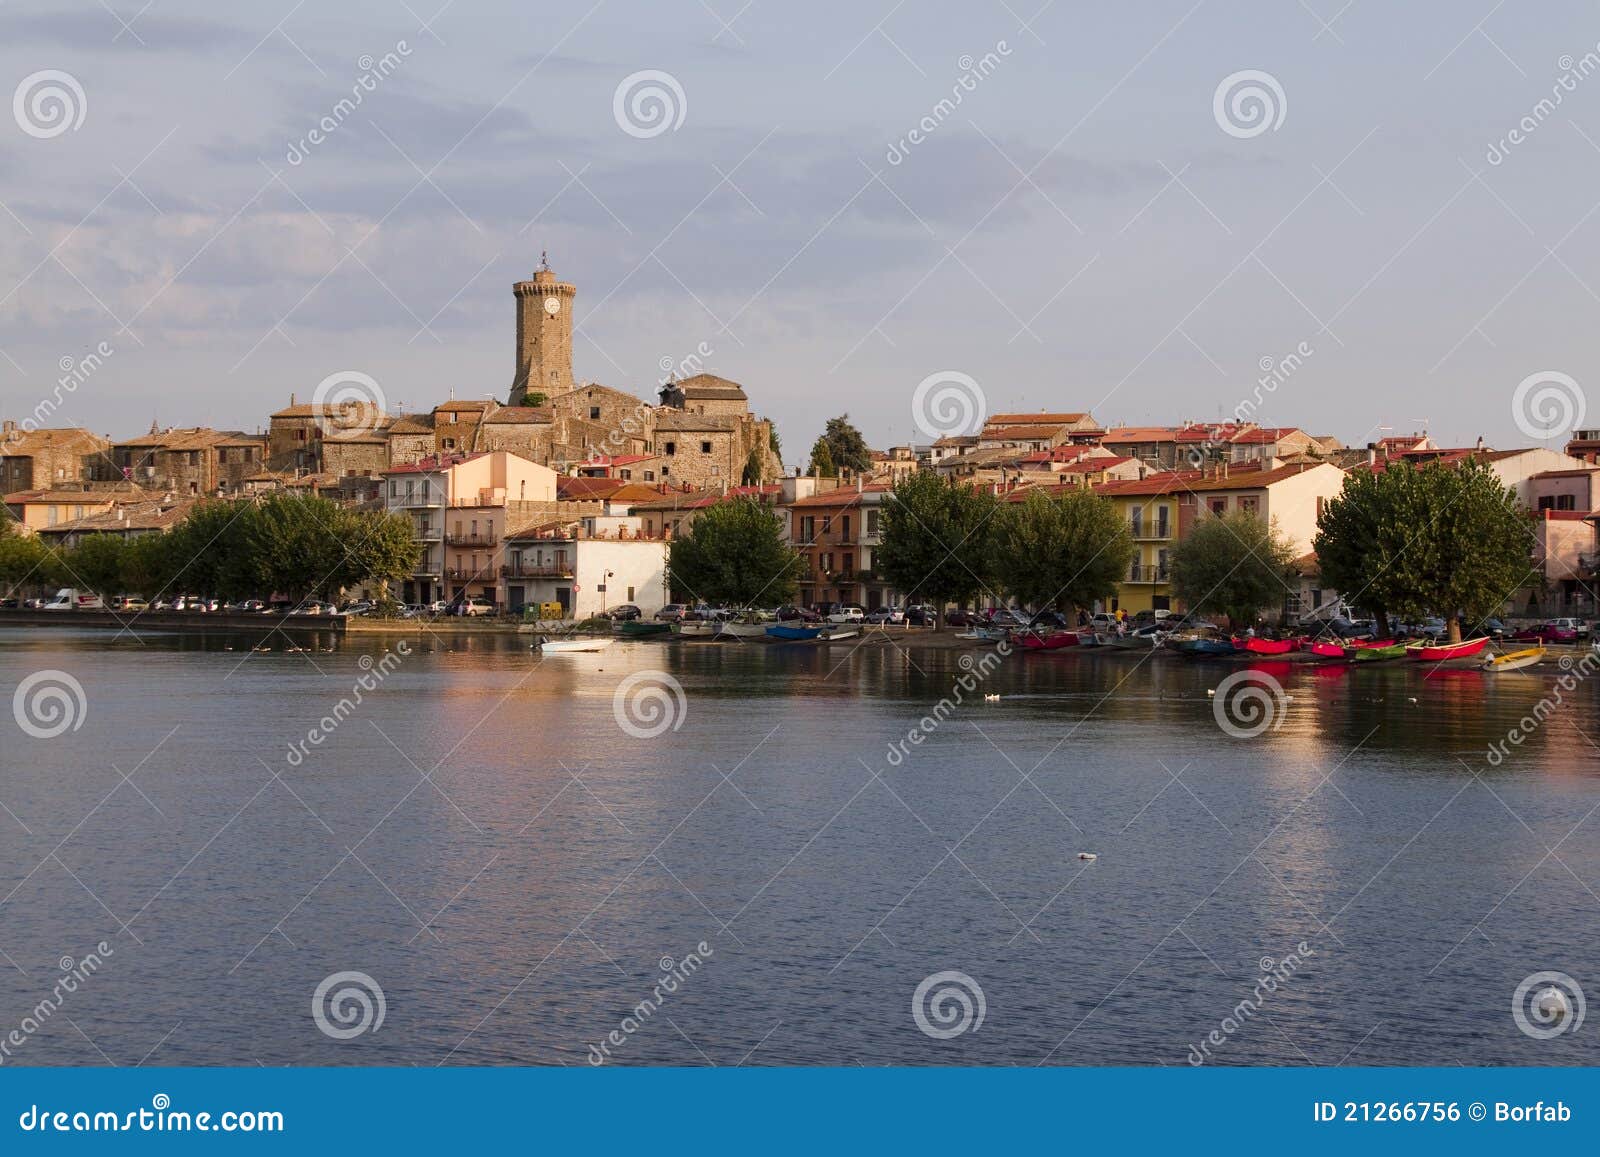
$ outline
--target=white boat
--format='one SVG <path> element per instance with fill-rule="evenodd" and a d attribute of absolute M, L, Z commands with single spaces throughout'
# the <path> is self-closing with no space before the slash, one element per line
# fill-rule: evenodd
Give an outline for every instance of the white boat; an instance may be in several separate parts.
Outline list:
<path fill-rule="evenodd" d="M 859 636 L 861 632 L 860 628 L 850 627 L 841 627 L 824 631 L 818 638 L 817 642 L 824 642 L 841 641 Z"/>
<path fill-rule="evenodd" d="M 725 621 L 717 625 L 717 637 L 741 639 L 752 638 L 765 638 L 767 624 L 758 622 Z"/>
<path fill-rule="evenodd" d="M 680 621 L 672 623 L 672 632 L 682 637 L 701 637 L 710 638 L 716 635 L 721 624 L 715 621 Z"/>
<path fill-rule="evenodd" d="M 610 637 L 582 637 L 555 639 L 543 637 L 532 646 L 536 649 L 546 653 L 591 652 L 602 651 L 612 645 L 614 639 Z"/>

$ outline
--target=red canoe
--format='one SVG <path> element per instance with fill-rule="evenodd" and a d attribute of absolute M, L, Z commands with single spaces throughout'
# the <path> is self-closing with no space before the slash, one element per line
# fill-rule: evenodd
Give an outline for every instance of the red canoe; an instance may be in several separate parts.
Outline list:
<path fill-rule="evenodd" d="M 1319 641 L 1309 644 L 1309 649 L 1313 655 L 1323 658 L 1336 659 L 1345 659 L 1345 649 L 1342 643 Z"/>
<path fill-rule="evenodd" d="M 1029 632 L 1018 635 L 1018 640 L 1024 649 L 1033 650 L 1052 650 L 1079 645 L 1079 638 L 1075 632 L 1060 632 L 1044 635 Z"/>
<path fill-rule="evenodd" d="M 1438 662 L 1474 656 L 1483 650 L 1490 640 L 1485 636 L 1452 644 L 1415 643 L 1407 646 L 1406 653 L 1409 658 L 1423 661 Z"/>
<path fill-rule="evenodd" d="M 1354 648 L 1386 648 L 1394 645 L 1394 640 L 1392 639 L 1372 640 L 1353 639 L 1348 640 L 1347 645 Z"/>
<path fill-rule="evenodd" d="M 1234 639 L 1235 649 L 1255 654 L 1266 655 L 1280 655 L 1290 653 L 1300 648 L 1300 639 L 1276 640 L 1258 638 Z"/>

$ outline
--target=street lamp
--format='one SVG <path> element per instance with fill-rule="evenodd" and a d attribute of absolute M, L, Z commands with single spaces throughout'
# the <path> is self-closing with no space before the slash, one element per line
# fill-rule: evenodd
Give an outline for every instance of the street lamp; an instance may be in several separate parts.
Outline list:
<path fill-rule="evenodd" d="M 606 611 L 606 605 L 609 583 L 609 579 L 614 576 L 614 571 L 604 570 L 602 581 L 600 585 L 600 591 L 602 595 L 602 616 Z"/>

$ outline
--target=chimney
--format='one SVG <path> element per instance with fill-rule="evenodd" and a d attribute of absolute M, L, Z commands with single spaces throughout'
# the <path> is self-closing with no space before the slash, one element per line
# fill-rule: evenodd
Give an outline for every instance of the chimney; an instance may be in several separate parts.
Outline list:
<path fill-rule="evenodd" d="M 864 479 L 858 474 L 854 482 L 856 483 L 855 488 L 858 493 L 862 492 L 864 487 Z"/>
<path fill-rule="evenodd" d="M 1476 444 L 1476 450 L 1482 452 L 1485 448 L 1485 443 L 1481 434 L 1477 437 Z"/>

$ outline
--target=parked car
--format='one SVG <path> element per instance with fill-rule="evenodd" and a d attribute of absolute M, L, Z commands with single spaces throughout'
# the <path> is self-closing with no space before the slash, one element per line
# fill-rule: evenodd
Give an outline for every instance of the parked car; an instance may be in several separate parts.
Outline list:
<path fill-rule="evenodd" d="M 1090 625 L 1094 630 L 1101 631 L 1114 630 L 1117 623 L 1116 613 L 1103 611 L 1092 614 L 1090 620 Z"/>
<path fill-rule="evenodd" d="M 495 605 L 488 600 L 480 596 L 474 596 L 461 599 L 455 605 L 456 613 L 464 617 L 472 617 L 489 616 L 496 613 Z"/>
<path fill-rule="evenodd" d="M 1498 618 L 1492 617 L 1485 620 L 1481 626 L 1481 630 L 1492 638 L 1500 638 L 1508 634 L 1510 630 L 1504 622 Z"/>
<path fill-rule="evenodd" d="M 1569 644 L 1577 643 L 1579 637 L 1576 629 L 1569 625 L 1561 625 L 1571 623 L 1572 619 L 1551 619 L 1532 627 L 1517 632 L 1511 637 L 1516 641 Z"/>
<path fill-rule="evenodd" d="M 687 611 L 686 605 L 677 603 L 667 603 L 654 616 L 657 621 L 672 622 L 680 621 Z"/>
<path fill-rule="evenodd" d="M 913 604 L 906 607 L 906 624 L 916 626 L 933 626 L 936 622 L 936 613 L 934 607 L 923 604 Z"/>
<path fill-rule="evenodd" d="M 1575 636 L 1580 638 L 1586 636 L 1590 633 L 1590 625 L 1586 619 L 1574 617 L 1559 617 L 1548 620 L 1548 624 L 1558 630 L 1565 631 L 1571 631 Z"/>
<path fill-rule="evenodd" d="M 1023 627 L 1028 625 L 1027 619 L 1021 614 L 1008 608 L 995 608 L 986 613 L 985 620 L 988 625 L 995 627 Z"/>
<path fill-rule="evenodd" d="M 112 597 L 109 603 L 110 609 L 122 612 L 139 612 L 149 609 L 149 604 L 143 597 L 135 595 L 121 594 Z"/>
<path fill-rule="evenodd" d="M 42 597 L 32 597 L 24 600 L 23 607 L 27 609 L 42 609 L 48 600 Z"/>
<path fill-rule="evenodd" d="M 1047 627 L 1058 629 L 1064 629 L 1069 625 L 1067 619 L 1057 611 L 1046 609 L 1035 613 L 1029 620 L 1029 626 L 1036 628 Z"/>
<path fill-rule="evenodd" d="M 840 605 L 826 616 L 828 622 L 837 624 L 848 623 L 861 623 L 865 621 L 865 611 L 858 605 L 845 604 Z"/>
<path fill-rule="evenodd" d="M 1141 627 L 1150 625 L 1156 622 L 1166 620 L 1172 617 L 1172 611 L 1164 609 L 1148 609 L 1137 612 L 1133 617 L 1133 621 Z"/>
<path fill-rule="evenodd" d="M 351 616 L 367 615 L 376 609 L 376 603 L 369 600 L 356 600 L 345 605 L 340 613 Z"/>
<path fill-rule="evenodd" d="M 13 596 L 9 598 L 0 598 L 0 609 L 19 609 L 19 600 Z"/>
<path fill-rule="evenodd" d="M 906 620 L 905 611 L 895 606 L 882 606 L 872 610 L 865 615 L 865 622 L 876 624 L 903 624 Z"/>
<path fill-rule="evenodd" d="M 790 604 L 778 607 L 774 613 L 777 620 L 781 622 L 797 621 L 802 622 L 813 622 L 820 621 L 820 615 L 813 610 Z"/>
<path fill-rule="evenodd" d="M 642 611 L 638 606 L 631 604 L 623 604 L 612 608 L 606 612 L 606 616 L 614 621 L 631 621 L 641 619 Z"/>

